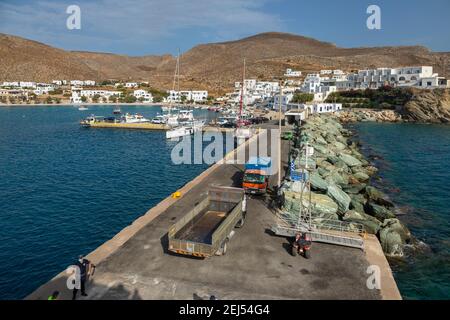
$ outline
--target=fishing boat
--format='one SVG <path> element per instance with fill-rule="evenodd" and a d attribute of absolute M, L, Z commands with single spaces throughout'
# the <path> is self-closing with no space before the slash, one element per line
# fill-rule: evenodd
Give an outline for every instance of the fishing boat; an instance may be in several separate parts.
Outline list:
<path fill-rule="evenodd" d="M 77 109 L 80 111 L 85 111 L 89 110 L 87 107 L 82 105 L 83 106 L 81 106 Z"/>
<path fill-rule="evenodd" d="M 193 133 L 193 129 L 192 127 L 184 126 L 180 126 L 167 131 L 166 132 L 166 138 L 168 139 L 172 139 L 190 135 Z"/>
<path fill-rule="evenodd" d="M 139 114 L 131 114 L 127 113 L 121 118 L 121 122 L 124 123 L 147 123 L 151 121 Z"/>
<path fill-rule="evenodd" d="M 191 110 L 180 110 L 178 114 L 178 122 L 182 123 L 185 122 L 193 121 L 195 120 L 194 118 L 193 111 Z"/>
<path fill-rule="evenodd" d="M 178 127 L 176 127 L 170 130 L 166 131 L 166 138 L 169 139 L 173 139 L 194 134 L 196 132 L 201 131 L 206 121 L 202 120 L 194 120 L 192 121 L 186 122 L 186 124 Z"/>

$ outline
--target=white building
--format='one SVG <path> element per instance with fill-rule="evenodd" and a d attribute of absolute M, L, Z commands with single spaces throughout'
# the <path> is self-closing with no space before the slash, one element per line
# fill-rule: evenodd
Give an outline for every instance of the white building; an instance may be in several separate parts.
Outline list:
<path fill-rule="evenodd" d="M 83 80 L 83 85 L 86 86 L 95 86 L 96 84 L 96 82 L 92 80 L 85 80 L 84 82 Z"/>
<path fill-rule="evenodd" d="M 244 97 L 243 101 L 245 105 L 250 105 L 256 103 L 254 102 L 263 101 L 271 98 L 280 91 L 280 86 L 279 82 L 273 81 L 258 81 L 255 79 L 244 79 Z M 235 93 L 231 94 L 228 103 L 239 103 L 241 98 L 242 91 L 241 82 L 235 82 Z"/>
<path fill-rule="evenodd" d="M 121 91 L 97 90 L 87 90 L 79 88 L 72 88 L 72 92 L 71 101 L 73 103 L 80 103 L 82 102 L 81 98 L 84 97 L 93 99 L 92 98 L 97 95 L 103 99 L 106 100 L 113 96 L 121 97 L 122 93 Z"/>
<path fill-rule="evenodd" d="M 15 81 L 11 82 L 3 82 L 2 87 L 19 87 L 19 82 Z"/>
<path fill-rule="evenodd" d="M 33 90 L 33 93 L 37 95 L 49 94 L 49 92 L 54 91 L 54 86 L 52 85 L 44 85 L 40 84 L 42 85 L 37 86 L 35 90 Z"/>
<path fill-rule="evenodd" d="M 166 101 L 173 102 L 180 102 L 184 99 L 187 103 L 189 101 L 193 101 L 197 103 L 200 102 L 206 102 L 208 97 L 208 91 L 180 91 L 170 90 L 167 98 Z"/>
<path fill-rule="evenodd" d="M 303 74 L 302 73 L 301 71 L 295 71 L 289 68 L 287 69 L 286 70 L 286 71 L 284 75 L 286 77 L 299 77 Z"/>
<path fill-rule="evenodd" d="M 34 82 L 28 82 L 20 81 L 19 83 L 19 87 L 24 88 L 36 88 L 36 83 Z"/>
<path fill-rule="evenodd" d="M 349 74 L 346 80 L 336 82 L 337 90 L 364 89 L 370 88 L 375 89 L 388 85 L 390 86 L 427 88 L 429 89 L 441 87 L 445 86 L 446 82 L 444 78 L 439 77 L 437 73 L 433 73 L 433 67 L 429 66 L 420 66 L 418 67 L 384 68 L 371 69 L 365 70 L 359 70 L 358 73 Z"/>
<path fill-rule="evenodd" d="M 153 102 L 153 97 L 151 93 L 149 93 L 145 90 L 139 89 L 141 90 L 134 90 L 134 91 L 133 95 L 138 99 L 143 99 L 143 102 L 149 103 Z"/>
<path fill-rule="evenodd" d="M 58 86 L 67 85 L 68 81 L 67 83 L 67 80 L 53 80 L 52 83 L 53 84 Z"/>
<path fill-rule="evenodd" d="M 85 81 L 79 80 L 70 80 L 70 85 L 75 86 L 83 86 L 84 82 Z"/>
<path fill-rule="evenodd" d="M 138 87 L 138 84 L 135 82 L 127 82 L 126 84 L 125 82 L 125 87 L 128 88 L 134 88 Z"/>

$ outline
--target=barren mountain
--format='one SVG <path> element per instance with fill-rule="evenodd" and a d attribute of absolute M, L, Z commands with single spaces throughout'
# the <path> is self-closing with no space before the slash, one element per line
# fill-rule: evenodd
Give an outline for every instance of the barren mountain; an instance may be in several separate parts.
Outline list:
<path fill-rule="evenodd" d="M 235 41 L 198 45 L 181 55 L 181 89 L 203 88 L 218 92 L 231 87 L 234 82 L 241 80 L 243 60 L 245 57 L 247 64 L 247 76 L 270 80 L 282 77 L 285 69 L 289 67 L 307 72 L 316 71 L 322 68 L 339 68 L 349 71 L 362 68 L 393 67 L 412 65 L 432 65 L 439 73 L 449 74 L 450 53 L 435 53 L 422 46 L 364 48 L 340 48 L 330 43 L 292 34 L 269 32 Z M 175 58 L 170 55 L 133 57 L 115 54 L 69 51 L 55 48 L 33 41 L 10 35 L 0 34 L 0 81 L 24 80 L 43 81 L 50 81 L 54 79 L 88 79 L 101 80 L 105 79 L 138 80 L 146 80 L 151 82 L 154 87 L 171 89 L 175 67 Z"/>

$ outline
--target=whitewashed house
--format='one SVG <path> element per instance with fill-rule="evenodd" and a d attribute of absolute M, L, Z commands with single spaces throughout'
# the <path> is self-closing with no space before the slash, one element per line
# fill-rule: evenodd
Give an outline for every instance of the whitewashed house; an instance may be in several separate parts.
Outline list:
<path fill-rule="evenodd" d="M 141 90 L 134 90 L 134 92 L 133 94 L 138 100 L 142 98 L 144 103 L 151 103 L 153 102 L 153 98 L 152 94 L 148 92 L 145 90 L 139 89 Z"/>
<path fill-rule="evenodd" d="M 138 84 L 135 82 L 126 82 L 124 86 L 127 88 L 134 88 L 138 87 Z"/>
<path fill-rule="evenodd" d="M 27 81 L 28 82 L 22 81 L 19 82 L 19 87 L 24 88 L 36 88 L 36 84 L 35 82 L 31 82 Z"/>
<path fill-rule="evenodd" d="M 287 68 L 285 73 L 284 76 L 287 77 L 299 77 L 303 74 L 302 73 L 301 71 L 295 71 L 290 68 Z"/>
<path fill-rule="evenodd" d="M 83 80 L 83 85 L 86 86 L 95 86 L 96 84 L 96 82 L 92 80 L 85 80 L 84 82 Z"/>
<path fill-rule="evenodd" d="M 82 86 L 84 85 L 84 81 L 80 80 L 70 80 L 70 85 L 75 86 Z"/>

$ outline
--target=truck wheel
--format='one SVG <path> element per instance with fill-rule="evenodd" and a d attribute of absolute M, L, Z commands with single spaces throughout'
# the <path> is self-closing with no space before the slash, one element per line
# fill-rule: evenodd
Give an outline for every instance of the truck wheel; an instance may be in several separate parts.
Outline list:
<path fill-rule="evenodd" d="M 292 245 L 291 248 L 291 255 L 295 257 L 296 255 L 297 257 L 297 248 Z"/>
<path fill-rule="evenodd" d="M 225 255 L 227 251 L 227 247 L 228 239 L 226 239 L 223 243 L 221 247 L 221 254 L 224 255 Z"/>
<path fill-rule="evenodd" d="M 235 227 L 238 228 L 242 228 L 245 222 L 245 213 L 244 215 L 243 213 L 241 218 L 237 223 Z"/>
<path fill-rule="evenodd" d="M 306 259 L 310 259 L 311 257 L 311 255 L 310 250 L 305 250 L 304 252 L 304 256 Z"/>

